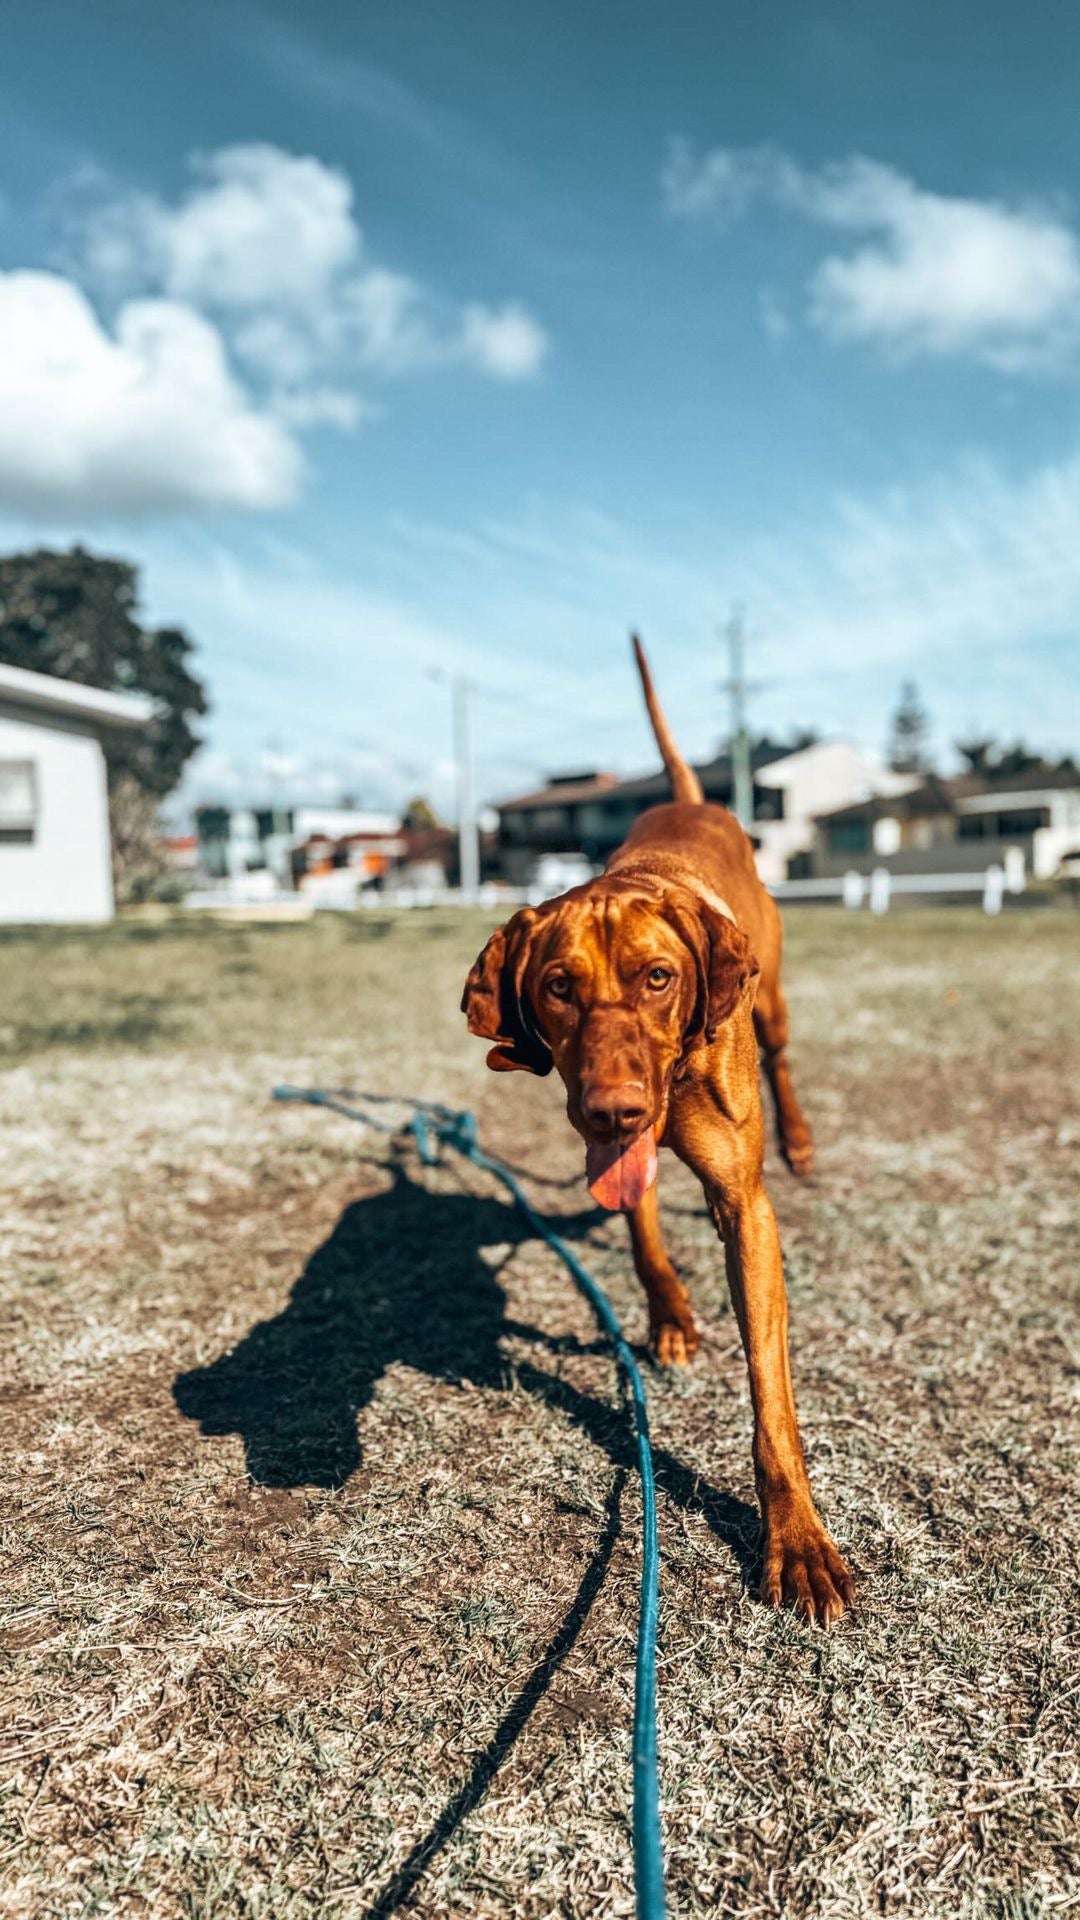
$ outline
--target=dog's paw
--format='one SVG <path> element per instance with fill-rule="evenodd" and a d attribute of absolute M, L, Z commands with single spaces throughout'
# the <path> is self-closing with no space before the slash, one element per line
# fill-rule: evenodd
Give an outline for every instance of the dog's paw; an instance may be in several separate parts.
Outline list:
<path fill-rule="evenodd" d="M 654 1323 L 650 1328 L 650 1347 L 656 1362 L 662 1366 L 685 1366 L 691 1363 L 700 1346 L 700 1335 L 691 1316 L 681 1321 L 670 1319 Z"/>
<path fill-rule="evenodd" d="M 800 1614 L 806 1621 L 829 1626 L 855 1603 L 854 1582 L 839 1551 L 816 1515 L 799 1522 L 791 1521 L 767 1532 L 764 1574 L 761 1587 L 762 1598 L 773 1607 L 788 1606 Z"/>
<path fill-rule="evenodd" d="M 808 1132 L 783 1140 L 781 1144 L 781 1154 L 791 1173 L 800 1178 L 807 1178 L 813 1170 L 814 1160 L 814 1150 L 812 1138 Z"/>

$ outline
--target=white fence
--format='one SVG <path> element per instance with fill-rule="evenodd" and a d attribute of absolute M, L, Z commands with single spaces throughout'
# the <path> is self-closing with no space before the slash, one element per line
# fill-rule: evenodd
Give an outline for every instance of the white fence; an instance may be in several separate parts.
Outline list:
<path fill-rule="evenodd" d="M 1006 893 L 1017 894 L 1024 892 L 1025 876 L 1022 858 L 1019 864 L 1011 863 L 1008 868 L 995 864 L 982 871 L 951 873 L 892 873 L 884 868 L 877 868 L 867 877 L 853 870 L 839 876 L 789 881 L 775 884 L 770 890 L 779 901 L 839 900 L 849 910 L 857 910 L 867 902 L 872 913 L 887 913 L 895 895 L 953 896 L 963 893 L 980 893 L 984 911 L 989 914 L 1000 913 Z"/>
<path fill-rule="evenodd" d="M 477 906 L 489 912 L 544 902 L 551 894 L 538 884 L 526 889 L 484 883 L 470 900 L 458 889 L 402 885 L 313 897 L 260 886 L 226 884 L 187 895 L 185 904 L 190 907 L 221 910 L 283 910 L 309 914 L 314 910 L 371 910 Z M 867 905 L 874 914 L 886 913 L 897 895 L 935 896 L 980 895 L 985 913 L 1000 913 L 1006 893 L 1019 894 L 1026 888 L 1022 857 L 1019 864 L 992 865 L 983 871 L 948 873 L 891 873 L 882 867 L 865 876 L 853 870 L 841 876 L 795 880 L 774 884 L 769 890 L 779 902 L 838 902 L 851 911 Z M 244 876 L 247 881 L 263 878 L 259 876 Z"/>
<path fill-rule="evenodd" d="M 1000 913 L 1006 893 L 1021 894 L 1026 886 L 1022 861 L 1019 866 L 992 865 L 983 871 L 948 873 L 893 873 L 878 867 L 867 877 L 853 870 L 841 876 L 790 881 L 774 884 L 769 890 L 779 902 L 814 901 L 836 901 L 853 910 L 867 904 L 873 913 L 886 913 L 896 895 L 954 896 L 967 893 L 980 895 L 986 913 Z M 489 911 L 522 904 L 539 904 L 551 896 L 541 887 L 517 888 L 488 884 L 480 887 L 473 902 L 466 902 L 460 890 L 401 886 L 360 893 L 358 905 L 370 909 L 423 907 L 475 904 Z"/>

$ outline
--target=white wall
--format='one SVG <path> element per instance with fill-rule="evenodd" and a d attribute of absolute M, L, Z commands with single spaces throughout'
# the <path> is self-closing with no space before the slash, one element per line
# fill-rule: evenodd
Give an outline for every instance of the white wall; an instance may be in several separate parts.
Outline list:
<path fill-rule="evenodd" d="M 892 793 L 920 784 L 908 776 L 898 776 L 859 749 L 844 741 L 825 741 L 800 750 L 757 771 L 754 778 L 759 785 L 783 788 L 785 799 L 785 819 L 777 822 L 755 822 L 754 831 L 761 843 L 757 858 L 758 870 L 766 884 L 775 884 L 787 878 L 787 862 L 793 854 L 809 850 L 813 839 L 812 816 L 878 793 Z"/>
<path fill-rule="evenodd" d="M 113 915 L 110 844 L 104 759 L 98 737 L 76 722 L 0 702 L 0 760 L 32 761 L 36 770 L 37 818 L 31 843 L 13 843 L 0 836 L 0 924 L 107 922 Z"/>

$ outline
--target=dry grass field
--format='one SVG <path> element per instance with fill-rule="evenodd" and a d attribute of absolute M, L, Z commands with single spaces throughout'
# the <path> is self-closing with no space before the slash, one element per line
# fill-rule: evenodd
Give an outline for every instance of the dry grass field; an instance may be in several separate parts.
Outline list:
<path fill-rule="evenodd" d="M 532 1173 L 531 1192 L 581 1250 L 637 1339 L 645 1323 L 620 1222 L 593 1210 L 555 1083 L 489 1074 L 456 1009 L 462 976 L 486 930 L 482 919 L 432 914 L 256 929 L 181 922 L 0 940 L 3 1531 L 0 1912 L 14 1920 L 103 1915 L 198 1920 L 631 1915 L 629 1745 L 640 1501 L 615 1373 L 568 1278 L 484 1177 L 454 1162 L 427 1172 L 409 1146 L 268 1097 L 276 1081 L 413 1091 L 478 1109 L 483 1141 Z M 648 1376 L 661 1496 L 660 1740 L 672 1914 L 1036 1920 L 1077 1910 L 1077 1460 L 1070 1446 L 1070 1317 L 1077 1256 L 1075 915 L 912 911 L 881 920 L 807 909 L 788 921 L 795 1071 L 820 1144 L 813 1185 L 771 1168 L 789 1275 L 795 1372 L 807 1450 L 822 1510 L 861 1575 L 860 1611 L 827 1636 L 757 1603 L 747 1387 L 713 1231 L 691 1179 L 664 1155 L 660 1186 L 670 1240 L 707 1328 L 692 1370 Z"/>

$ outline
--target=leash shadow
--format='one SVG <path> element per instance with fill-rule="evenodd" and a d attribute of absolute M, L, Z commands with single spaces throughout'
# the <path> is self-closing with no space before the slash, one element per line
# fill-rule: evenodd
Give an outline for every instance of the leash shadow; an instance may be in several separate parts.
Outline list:
<path fill-rule="evenodd" d="M 489 1742 L 475 1756 L 467 1776 L 421 1839 L 416 1842 L 373 1903 L 365 1909 L 363 1920 L 386 1920 L 408 1899 L 428 1867 L 480 1801 L 581 1633 L 602 1586 L 620 1531 L 620 1503 L 627 1476 L 621 1468 L 615 1477 L 605 1503 L 604 1524 L 573 1601 L 559 1627 L 496 1728 Z"/>

